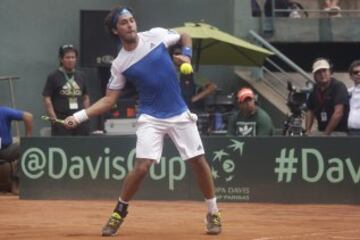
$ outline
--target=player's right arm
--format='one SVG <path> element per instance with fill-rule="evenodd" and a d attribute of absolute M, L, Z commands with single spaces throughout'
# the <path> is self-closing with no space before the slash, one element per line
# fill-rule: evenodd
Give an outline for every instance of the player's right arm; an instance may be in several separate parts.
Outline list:
<path fill-rule="evenodd" d="M 108 83 L 107 88 L 106 95 L 102 98 L 89 107 L 85 109 L 79 111 L 75 113 L 71 116 L 65 119 L 65 123 L 64 124 L 66 128 L 75 128 L 79 124 L 87 120 L 92 117 L 100 115 L 110 110 L 116 102 L 120 95 L 121 91 L 125 85 L 126 80 L 122 73 L 121 69 L 122 65 L 118 63 L 117 59 L 115 59 L 112 64 L 111 69 L 111 76 Z"/>
<path fill-rule="evenodd" d="M 108 111 L 113 107 L 117 100 L 120 94 L 120 90 L 115 90 L 107 89 L 106 94 L 106 95 L 95 103 L 85 110 L 89 118 L 100 115 Z"/>
<path fill-rule="evenodd" d="M 106 94 L 103 98 L 100 99 L 88 108 L 75 113 L 75 114 L 66 118 L 64 123 L 65 127 L 70 128 L 74 128 L 79 124 L 87 120 L 92 117 L 100 115 L 110 110 L 112 107 L 116 102 L 120 94 L 120 90 L 115 90 L 107 89 Z"/>

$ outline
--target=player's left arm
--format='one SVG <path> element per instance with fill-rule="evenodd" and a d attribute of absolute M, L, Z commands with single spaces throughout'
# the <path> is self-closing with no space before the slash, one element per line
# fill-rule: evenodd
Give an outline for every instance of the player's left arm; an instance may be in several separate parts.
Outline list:
<path fill-rule="evenodd" d="M 178 43 L 181 47 L 181 54 L 179 55 L 175 55 L 173 56 L 174 60 L 177 65 L 181 65 L 183 63 L 191 63 L 192 53 L 192 40 L 190 36 L 186 33 L 179 33 L 180 37 Z"/>

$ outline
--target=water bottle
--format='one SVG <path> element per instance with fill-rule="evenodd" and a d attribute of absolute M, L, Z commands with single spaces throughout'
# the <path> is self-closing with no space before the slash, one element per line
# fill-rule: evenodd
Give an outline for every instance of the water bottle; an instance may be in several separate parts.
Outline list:
<path fill-rule="evenodd" d="M 215 115 L 215 127 L 214 127 L 216 131 L 224 129 L 223 128 L 223 124 L 224 126 L 223 121 L 222 114 L 219 112 L 215 112 L 214 117 Z"/>

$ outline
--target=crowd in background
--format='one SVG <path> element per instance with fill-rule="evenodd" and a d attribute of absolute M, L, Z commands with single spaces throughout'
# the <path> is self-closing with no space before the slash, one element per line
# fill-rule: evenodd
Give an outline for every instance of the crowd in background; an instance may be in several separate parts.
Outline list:
<path fill-rule="evenodd" d="M 312 12 L 313 16 L 342 17 L 342 11 L 341 4 L 339 0 L 326 0 L 318 1 L 317 5 L 319 6 L 314 9 L 312 9 L 315 1 L 311 3 L 311 7 L 309 1 L 295 0 L 251 0 L 252 16 L 254 17 L 258 17 L 262 16 L 262 12 L 265 17 L 271 17 L 273 14 L 274 9 L 275 11 L 275 17 L 283 17 L 298 18 L 309 17 L 308 9 L 314 10 L 319 9 L 323 11 L 316 12 Z M 276 5 L 273 8 L 273 2 Z"/>

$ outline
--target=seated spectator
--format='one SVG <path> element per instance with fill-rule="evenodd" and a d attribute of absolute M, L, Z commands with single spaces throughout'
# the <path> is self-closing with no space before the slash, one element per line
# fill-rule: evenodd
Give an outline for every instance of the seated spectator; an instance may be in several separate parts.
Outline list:
<path fill-rule="evenodd" d="M 290 2 L 290 7 L 291 11 L 289 15 L 289 18 L 301 18 L 308 17 L 308 13 L 302 5 L 301 3 L 293 1 Z"/>
<path fill-rule="evenodd" d="M 253 91 L 249 88 L 241 88 L 237 93 L 237 101 L 239 108 L 239 110 L 233 112 L 228 124 L 228 134 L 235 136 L 261 136 L 272 135 L 274 130 L 273 124 L 271 118 L 263 109 L 256 105 L 255 100 L 255 95 Z"/>
<path fill-rule="evenodd" d="M 24 122 L 25 130 L 25 136 L 32 136 L 32 114 L 22 111 L 7 107 L 0 106 L 0 159 L 10 162 L 16 161 L 19 157 L 20 152 L 20 148 L 18 143 L 13 143 L 11 132 L 11 123 L 13 120 L 22 121 Z M 18 176 L 11 176 L 13 181 L 15 182 L 15 186 L 13 185 L 16 189 L 12 189 L 13 193 L 17 193 L 18 183 Z"/>
<path fill-rule="evenodd" d="M 350 108 L 348 120 L 349 135 L 360 135 L 360 60 L 355 60 L 357 61 L 352 62 L 349 68 L 349 71 L 350 77 L 354 82 L 354 86 L 349 88 L 348 90 L 350 98 Z"/>
<path fill-rule="evenodd" d="M 288 11 L 283 11 L 274 13 L 276 17 L 282 17 L 299 18 L 308 17 L 308 13 L 304 8 L 301 3 L 297 2 L 298 1 L 282 0 L 275 0 L 275 9 L 278 10 L 290 10 Z M 271 17 L 273 9 L 272 8 L 272 0 L 266 0 L 264 6 L 264 12 L 266 17 Z"/>
<path fill-rule="evenodd" d="M 307 100 L 307 105 L 308 109 L 306 117 L 306 134 L 309 135 L 346 135 L 347 129 L 347 122 L 349 110 L 349 102 L 347 89 L 344 83 L 332 77 L 332 65 L 329 60 L 322 58 L 317 58 L 313 64 L 312 71 L 315 81 L 315 85 Z M 311 131 L 315 117 L 317 121 L 319 133 L 312 133 Z"/>
<path fill-rule="evenodd" d="M 202 112 L 205 108 L 205 101 L 206 97 L 214 93 L 217 89 L 217 85 L 214 83 L 207 80 L 201 81 L 196 73 L 193 73 L 186 75 L 179 73 L 180 86 L 182 95 L 184 100 L 189 108 L 193 112 Z"/>
<path fill-rule="evenodd" d="M 275 9 L 280 10 L 286 10 L 291 8 L 291 4 L 289 0 L 275 0 Z M 266 17 L 271 17 L 272 15 L 273 8 L 272 4 L 273 0 L 266 0 L 264 6 L 264 12 Z M 289 17 L 290 12 L 276 12 L 275 15 L 277 17 Z"/>
<path fill-rule="evenodd" d="M 338 5 L 339 0 L 325 0 L 324 3 L 324 9 L 328 15 L 328 16 L 333 17 L 341 17 L 341 9 Z"/>
<path fill-rule="evenodd" d="M 255 17 L 260 17 L 262 13 L 261 10 L 259 3 L 258 4 L 257 0 L 251 0 L 251 4 L 252 16 Z"/>

